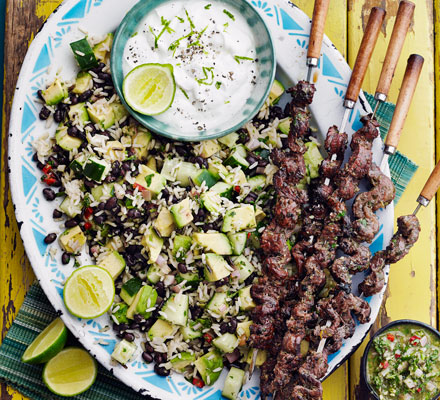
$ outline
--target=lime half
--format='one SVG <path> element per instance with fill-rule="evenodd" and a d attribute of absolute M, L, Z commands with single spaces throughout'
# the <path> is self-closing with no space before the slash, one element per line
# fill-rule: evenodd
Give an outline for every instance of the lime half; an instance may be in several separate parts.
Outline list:
<path fill-rule="evenodd" d="M 114 282 L 109 272 L 105 269 L 95 265 L 81 267 L 73 272 L 65 284 L 63 294 L 65 304 L 70 313 L 78 317 L 85 319 L 95 318 L 103 314 L 109 309 L 113 302 L 115 291 Z"/>
<path fill-rule="evenodd" d="M 45 363 L 61 351 L 66 343 L 67 337 L 67 330 L 63 322 L 60 318 L 57 318 L 46 327 L 34 340 L 27 348 L 22 356 L 22 361 L 25 363 L 34 364 Z"/>
<path fill-rule="evenodd" d="M 176 87 L 173 71 L 173 66 L 170 64 L 164 64 L 151 63 L 141 65 L 133 69 L 125 78 L 123 82 L 123 91 L 124 97 L 128 105 L 134 110 L 145 115 L 156 115 L 164 112 L 170 107 L 174 99 Z"/>
<path fill-rule="evenodd" d="M 97 374 L 97 365 L 95 360 L 83 349 L 70 347 L 65 349 L 59 353 L 47 363 L 43 371 L 43 380 L 49 390 L 58 395 L 68 397 L 77 395 L 87 390 L 95 382 Z"/>

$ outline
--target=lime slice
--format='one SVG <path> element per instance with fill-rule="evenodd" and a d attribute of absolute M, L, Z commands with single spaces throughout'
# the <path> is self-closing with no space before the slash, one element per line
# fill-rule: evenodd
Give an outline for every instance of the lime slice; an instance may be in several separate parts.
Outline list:
<path fill-rule="evenodd" d="M 49 390 L 58 395 L 68 397 L 77 395 L 87 390 L 95 382 L 97 374 L 97 365 L 95 360 L 83 349 L 71 347 L 65 349 L 59 353 L 47 363 L 43 371 L 43 380 Z"/>
<path fill-rule="evenodd" d="M 61 351 L 66 343 L 67 337 L 67 330 L 63 322 L 60 318 L 57 318 L 46 327 L 34 340 L 27 348 L 22 356 L 22 362 L 32 364 L 45 363 Z"/>
<path fill-rule="evenodd" d="M 115 291 L 114 281 L 109 273 L 106 269 L 95 265 L 81 267 L 73 272 L 65 284 L 63 294 L 65 304 L 70 313 L 78 317 L 85 319 L 95 318 L 103 314 L 109 309 L 113 302 Z"/>
<path fill-rule="evenodd" d="M 128 105 L 134 110 L 145 115 L 156 115 L 164 112 L 170 107 L 174 99 L 176 88 L 173 71 L 173 66 L 170 64 L 164 64 L 151 63 L 141 65 L 132 70 L 125 78 L 123 84 L 123 89 L 124 97 Z"/>

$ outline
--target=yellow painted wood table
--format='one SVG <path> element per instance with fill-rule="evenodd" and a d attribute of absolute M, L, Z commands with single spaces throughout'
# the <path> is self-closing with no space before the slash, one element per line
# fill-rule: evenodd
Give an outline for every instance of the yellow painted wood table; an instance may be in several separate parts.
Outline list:
<path fill-rule="evenodd" d="M 21 242 L 10 197 L 7 175 L 7 143 L 8 121 L 13 93 L 20 66 L 28 45 L 47 16 L 60 4 L 62 0 L 7 0 L 5 54 L 5 80 L 1 158 L 0 263 L 0 301 L 2 310 L 0 323 L 3 338 L 12 322 L 34 277 Z M 413 0 L 416 4 L 415 18 L 403 50 L 402 61 L 397 70 L 390 96 L 390 101 L 396 101 L 407 57 L 413 53 L 421 54 L 425 59 L 425 65 L 403 135 L 400 150 L 420 166 L 415 176 L 396 208 L 396 215 L 408 214 L 413 211 L 416 199 L 435 162 L 436 146 L 436 129 L 440 134 L 440 84 L 436 85 L 440 77 L 440 2 L 433 0 Z M 437 327 L 437 264 L 436 205 L 434 201 L 420 213 L 422 231 L 420 239 L 408 257 L 392 267 L 385 301 L 374 329 L 396 319 L 409 318 L 420 320 Z M 364 85 L 365 90 L 374 93 L 397 10 L 398 0 L 332 0 L 325 32 L 353 65 L 371 6 L 381 6 L 387 9 L 387 16 Z M 353 356 L 330 377 L 324 383 L 324 400 L 360 399 L 364 396 L 356 393 L 359 380 L 360 360 L 365 342 Z M 1 399 L 23 399 L 20 394 L 3 385 L 0 390 Z M 296 0 L 296 4 L 311 16 L 313 7 L 313 0 Z M 436 89 L 438 102 L 436 107 Z"/>

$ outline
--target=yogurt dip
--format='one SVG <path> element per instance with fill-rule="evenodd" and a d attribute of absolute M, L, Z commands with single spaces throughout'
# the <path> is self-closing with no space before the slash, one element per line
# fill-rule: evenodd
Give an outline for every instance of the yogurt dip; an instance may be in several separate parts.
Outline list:
<path fill-rule="evenodd" d="M 220 1 L 195 0 L 178 0 L 167 2 L 145 16 L 134 35 L 128 41 L 124 50 L 123 72 L 125 77 L 133 68 L 145 63 L 173 64 L 176 84 L 176 92 L 174 102 L 168 110 L 153 118 L 185 131 L 204 131 L 220 125 L 244 106 L 249 97 L 256 82 L 258 63 L 256 57 L 255 38 L 245 19 L 241 16 L 238 10 Z"/>

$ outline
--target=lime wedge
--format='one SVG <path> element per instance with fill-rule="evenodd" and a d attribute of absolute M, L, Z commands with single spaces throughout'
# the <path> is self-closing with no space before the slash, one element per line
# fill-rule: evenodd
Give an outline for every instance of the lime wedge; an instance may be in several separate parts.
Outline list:
<path fill-rule="evenodd" d="M 60 318 L 57 318 L 46 327 L 34 340 L 26 349 L 22 356 L 22 362 L 32 364 L 45 363 L 61 351 L 66 343 L 67 337 L 67 330 L 63 322 Z"/>
<path fill-rule="evenodd" d="M 109 309 L 113 302 L 115 291 L 114 281 L 109 273 L 106 269 L 95 265 L 81 267 L 73 272 L 65 284 L 63 294 L 65 304 L 70 313 L 80 318 L 87 319 L 95 318 L 103 314 Z"/>
<path fill-rule="evenodd" d="M 174 99 L 176 87 L 173 71 L 173 66 L 170 64 L 164 64 L 151 63 L 141 65 L 133 69 L 125 78 L 123 82 L 123 89 L 124 97 L 128 105 L 134 110 L 145 115 L 156 115 L 164 112 L 170 107 Z"/>
<path fill-rule="evenodd" d="M 65 349 L 59 353 L 47 363 L 43 371 L 43 380 L 49 390 L 58 395 L 68 397 L 77 395 L 87 390 L 95 382 L 97 374 L 97 365 L 95 360 L 83 349 L 71 347 Z"/>

